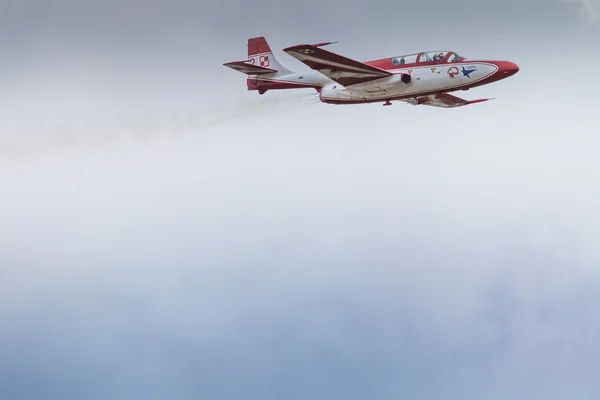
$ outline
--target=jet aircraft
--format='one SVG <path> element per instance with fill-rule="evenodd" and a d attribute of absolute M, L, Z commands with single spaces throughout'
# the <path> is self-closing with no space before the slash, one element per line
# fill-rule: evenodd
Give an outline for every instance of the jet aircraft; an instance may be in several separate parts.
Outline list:
<path fill-rule="evenodd" d="M 248 60 L 225 63 L 224 65 L 247 75 L 247 89 L 257 91 L 261 95 L 270 90 L 312 88 L 318 92 L 320 101 L 329 104 L 354 104 L 382 102 L 385 107 L 391 105 L 391 101 L 403 101 L 410 104 L 449 108 L 459 107 L 489 100 L 489 99 L 465 100 L 450 94 L 452 92 L 471 89 L 507 78 L 517 73 L 520 69 L 515 63 L 508 61 L 478 60 L 468 60 L 453 51 L 427 51 L 363 62 L 356 61 L 321 48 L 337 42 L 295 45 L 282 50 L 311 68 L 308 72 L 294 72 L 286 68 L 278 61 L 264 37 L 248 38 Z"/>

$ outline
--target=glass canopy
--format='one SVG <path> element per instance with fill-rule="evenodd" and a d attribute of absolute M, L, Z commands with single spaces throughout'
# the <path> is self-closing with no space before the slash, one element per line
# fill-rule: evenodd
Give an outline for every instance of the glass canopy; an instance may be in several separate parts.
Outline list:
<path fill-rule="evenodd" d="M 413 64 L 420 63 L 433 63 L 450 62 L 448 63 L 458 62 L 465 59 L 456 53 L 452 51 L 428 51 L 424 52 L 417 53 L 394 57 L 392 59 L 392 64 L 395 65 Z"/>

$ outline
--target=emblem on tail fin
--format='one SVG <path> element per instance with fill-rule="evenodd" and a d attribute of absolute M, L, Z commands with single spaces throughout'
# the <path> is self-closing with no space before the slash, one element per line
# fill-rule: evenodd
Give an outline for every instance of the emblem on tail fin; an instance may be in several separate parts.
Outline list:
<path fill-rule="evenodd" d="M 269 57 L 268 55 L 264 55 L 259 57 L 259 63 L 261 67 L 269 67 L 270 64 Z"/>
<path fill-rule="evenodd" d="M 251 65 L 255 65 L 257 64 L 261 67 L 265 67 L 265 68 L 270 66 L 270 60 L 269 55 L 262 55 L 258 56 L 251 56 L 248 61 Z"/>

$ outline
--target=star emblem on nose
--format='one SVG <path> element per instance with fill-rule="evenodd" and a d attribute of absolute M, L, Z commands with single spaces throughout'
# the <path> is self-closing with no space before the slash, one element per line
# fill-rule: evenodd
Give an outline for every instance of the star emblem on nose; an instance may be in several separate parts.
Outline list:
<path fill-rule="evenodd" d="M 470 78 L 470 74 L 476 71 L 476 69 L 465 69 L 464 65 L 462 68 L 462 72 L 463 76 Z"/>

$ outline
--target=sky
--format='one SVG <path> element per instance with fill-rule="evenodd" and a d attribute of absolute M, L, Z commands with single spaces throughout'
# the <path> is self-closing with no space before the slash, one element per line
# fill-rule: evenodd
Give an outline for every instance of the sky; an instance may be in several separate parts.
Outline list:
<path fill-rule="evenodd" d="M 529 0 L 447 2 L 271 1 L 107 0 L 100 2 L 65 0 L 3 0 L 0 4 L 0 238 L 0 399 L 77 399 L 381 399 L 598 399 L 600 314 L 599 182 L 597 73 L 600 5 L 597 1 Z M 339 41 L 327 49 L 361 61 L 433 49 L 451 49 L 466 57 L 511 60 L 522 68 L 512 78 L 459 94 L 463 98 L 494 97 L 493 101 L 453 110 L 409 106 L 405 104 L 341 106 L 320 104 L 311 91 L 246 92 L 244 76 L 221 65 L 245 57 L 248 37 L 265 36 L 282 64 L 297 71 L 306 67 L 279 50 L 298 43 Z"/>

